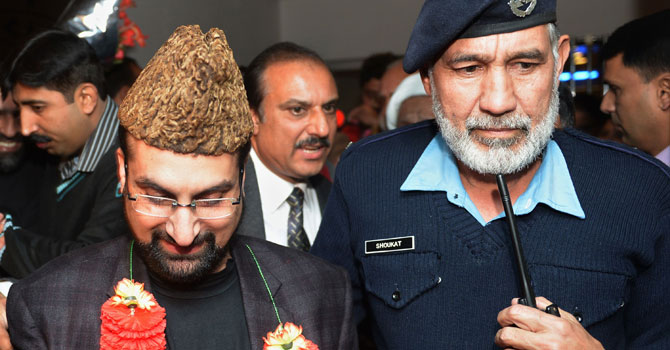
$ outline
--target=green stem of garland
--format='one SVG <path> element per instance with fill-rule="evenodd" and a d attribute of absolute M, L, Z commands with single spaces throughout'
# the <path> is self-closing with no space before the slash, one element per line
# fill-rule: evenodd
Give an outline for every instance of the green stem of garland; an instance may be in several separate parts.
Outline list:
<path fill-rule="evenodd" d="M 134 240 L 135 239 L 131 240 L 130 249 L 130 253 L 129 270 L 130 279 L 132 282 L 133 278 L 133 254 Z"/>
<path fill-rule="evenodd" d="M 257 267 L 260 275 L 264 283 L 269 296 L 273 306 L 278 321 L 280 325 L 282 322 L 280 318 L 276 304 L 269 287 L 267 282 L 265 278 L 259 263 L 256 258 L 255 255 L 252 250 L 247 243 L 245 245 L 249 251 Z"/>

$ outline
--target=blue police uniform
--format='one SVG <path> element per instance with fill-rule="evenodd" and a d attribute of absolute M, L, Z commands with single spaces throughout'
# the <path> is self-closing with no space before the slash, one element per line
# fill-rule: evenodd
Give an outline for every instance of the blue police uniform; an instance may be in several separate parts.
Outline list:
<path fill-rule="evenodd" d="M 468 210 L 468 198 L 453 170 L 450 151 L 441 140 L 435 122 L 425 122 L 367 139 L 352 145 L 342 156 L 321 227 L 311 252 L 347 269 L 352 280 L 357 321 L 366 316 L 371 319 L 373 338 L 380 349 L 452 348 L 457 349 L 495 349 L 496 315 L 520 294 L 508 231 L 502 215 L 485 224 Z M 670 349 L 670 299 L 666 295 L 670 282 L 667 278 L 670 268 L 670 175 L 666 166 L 650 157 L 627 147 L 597 140 L 573 131 L 556 131 L 544 154 L 543 163 L 526 191 L 515 204 L 519 231 L 537 295 L 545 296 L 563 309 L 581 316 L 583 326 L 608 349 Z"/>
<path fill-rule="evenodd" d="M 502 214 L 488 222 L 484 221 L 462 186 L 453 155 L 442 140 L 434 122 L 425 122 L 357 142 L 342 154 L 331 193 L 312 252 L 347 269 L 351 277 L 357 320 L 369 318 L 374 341 L 380 349 L 497 349 L 493 339 L 499 328 L 496 317 L 520 292 L 509 233 Z M 670 286 L 670 176 L 668 168 L 649 156 L 620 145 L 600 141 L 573 131 L 556 131 L 543 152 L 542 163 L 524 193 L 515 201 L 518 228 L 536 294 L 547 298 L 565 310 L 579 316 L 585 329 L 608 349 L 670 349 L 670 299 L 666 294 Z M 417 20 L 402 64 L 408 73 L 430 67 L 454 40 L 513 32 L 555 21 L 555 0 L 426 0 Z"/>

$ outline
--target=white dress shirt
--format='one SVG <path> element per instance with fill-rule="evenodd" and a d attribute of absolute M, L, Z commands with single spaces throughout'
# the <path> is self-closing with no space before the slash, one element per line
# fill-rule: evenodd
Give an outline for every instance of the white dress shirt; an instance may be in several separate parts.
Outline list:
<path fill-rule="evenodd" d="M 305 183 L 293 184 L 279 177 L 266 167 L 252 148 L 250 154 L 254 167 L 256 173 L 262 209 L 266 240 L 273 242 L 280 245 L 287 246 L 287 239 L 288 219 L 290 207 L 286 200 L 292 192 L 294 187 L 298 187 L 302 189 L 305 194 L 303 206 L 303 227 L 308 237 L 310 244 L 314 242 L 321 220 L 321 212 L 316 191 L 309 183 Z"/>

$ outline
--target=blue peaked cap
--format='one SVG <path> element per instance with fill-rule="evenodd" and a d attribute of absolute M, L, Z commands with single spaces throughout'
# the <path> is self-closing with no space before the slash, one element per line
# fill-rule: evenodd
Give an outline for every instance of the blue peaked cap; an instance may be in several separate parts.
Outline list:
<path fill-rule="evenodd" d="M 506 33 L 556 21 L 556 0 L 426 0 L 421 10 L 411 35 L 403 62 L 403 67 L 406 72 L 412 73 L 439 57 L 452 42 L 460 38 L 472 38 L 502 33 Z"/>

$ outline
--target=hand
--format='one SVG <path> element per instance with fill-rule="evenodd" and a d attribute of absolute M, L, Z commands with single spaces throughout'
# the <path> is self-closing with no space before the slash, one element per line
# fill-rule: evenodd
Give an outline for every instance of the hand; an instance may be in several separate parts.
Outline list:
<path fill-rule="evenodd" d="M 0 293 L 0 350 L 11 350 L 12 348 L 8 332 L 8 325 L 6 315 L 6 297 Z"/>
<path fill-rule="evenodd" d="M 495 336 L 495 344 L 506 349 L 564 349 L 579 350 L 604 349 L 599 341 L 592 337 L 582 326 L 573 315 L 559 308 L 561 318 L 554 316 L 543 311 L 551 302 L 545 298 L 539 296 L 536 300 L 538 310 L 518 303 L 518 299 L 514 299 L 511 306 L 498 313 L 497 321 L 502 327 Z"/>

